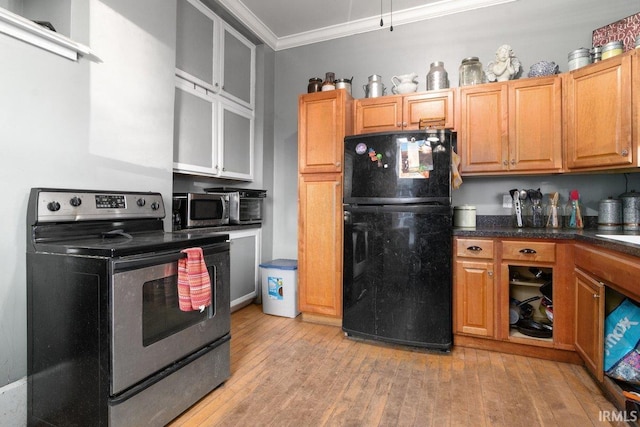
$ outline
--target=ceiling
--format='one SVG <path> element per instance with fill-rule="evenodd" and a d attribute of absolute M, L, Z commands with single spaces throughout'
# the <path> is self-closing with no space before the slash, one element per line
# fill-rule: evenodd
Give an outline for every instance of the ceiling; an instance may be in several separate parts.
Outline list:
<path fill-rule="evenodd" d="M 394 26 L 510 2 L 518 0 L 321 0 L 218 0 L 219 3 L 275 51 L 365 32 L 383 29 L 388 31 L 392 22 Z M 381 29 L 380 24 L 381 17 L 384 24 Z"/>

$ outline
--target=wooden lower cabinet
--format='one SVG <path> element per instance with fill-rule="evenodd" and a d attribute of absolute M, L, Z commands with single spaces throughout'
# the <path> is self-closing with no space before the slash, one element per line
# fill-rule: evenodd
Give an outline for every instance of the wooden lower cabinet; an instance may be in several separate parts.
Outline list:
<path fill-rule="evenodd" d="M 576 308 L 575 315 L 575 348 L 583 359 L 587 368 L 598 380 L 603 381 L 603 357 L 605 289 L 604 285 L 579 268 L 575 268 L 575 275 Z"/>
<path fill-rule="evenodd" d="M 315 174 L 300 174 L 299 179 L 298 266 L 299 274 L 299 308 L 304 315 L 313 314 L 338 318 L 342 318 L 342 262 L 343 240 L 342 192 L 342 174 Z"/>
<path fill-rule="evenodd" d="M 573 272 L 573 242 L 549 241 L 538 239 L 472 239 L 457 237 L 454 246 L 454 345 L 473 347 L 576 363 L 580 363 L 580 359 L 574 348 L 574 314 L 575 302 Z M 519 298 L 518 291 L 522 284 L 514 279 L 519 271 L 528 274 L 530 270 L 542 270 L 553 277 L 553 338 L 541 339 L 522 334 L 510 325 L 510 298 Z M 527 293 L 538 294 L 542 282 L 533 281 L 522 286 Z M 535 311 L 536 316 L 540 318 L 540 312 Z"/>
<path fill-rule="evenodd" d="M 488 337 L 494 337 L 494 305 L 495 295 L 493 249 L 493 241 L 480 239 L 457 239 L 454 246 L 456 257 L 454 266 L 454 331 L 475 336 Z"/>

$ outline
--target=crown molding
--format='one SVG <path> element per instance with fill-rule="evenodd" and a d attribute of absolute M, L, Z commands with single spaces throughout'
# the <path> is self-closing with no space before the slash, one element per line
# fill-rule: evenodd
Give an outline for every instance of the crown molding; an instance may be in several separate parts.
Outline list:
<path fill-rule="evenodd" d="M 276 51 L 292 48 L 372 31 L 378 31 L 389 27 L 379 27 L 380 16 L 374 16 L 328 27 L 278 38 L 274 33 L 239 0 L 217 0 L 236 17 L 270 47 Z M 518 1 L 519 0 L 442 0 L 437 2 L 403 10 L 393 11 L 393 27 L 411 23 L 487 7 Z M 390 12 L 381 16 L 386 21 L 390 21 Z"/>

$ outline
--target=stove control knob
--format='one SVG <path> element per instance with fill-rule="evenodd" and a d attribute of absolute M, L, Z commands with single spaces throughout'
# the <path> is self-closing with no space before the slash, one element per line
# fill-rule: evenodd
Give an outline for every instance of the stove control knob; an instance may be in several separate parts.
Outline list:
<path fill-rule="evenodd" d="M 153 202 L 151 205 L 151 209 L 154 210 L 154 211 L 159 209 L 160 207 L 160 203 L 156 202 Z"/>
<path fill-rule="evenodd" d="M 54 201 L 47 203 L 47 209 L 50 211 L 54 212 L 59 210 L 61 206 L 60 205 L 58 202 Z"/>
<path fill-rule="evenodd" d="M 82 201 L 79 197 L 75 196 L 74 197 L 70 199 L 70 202 L 71 206 L 76 207 L 80 206 L 82 202 Z"/>
<path fill-rule="evenodd" d="M 136 203 L 137 203 L 138 206 L 141 207 L 145 206 L 146 202 L 147 201 L 143 198 L 139 198 Z"/>

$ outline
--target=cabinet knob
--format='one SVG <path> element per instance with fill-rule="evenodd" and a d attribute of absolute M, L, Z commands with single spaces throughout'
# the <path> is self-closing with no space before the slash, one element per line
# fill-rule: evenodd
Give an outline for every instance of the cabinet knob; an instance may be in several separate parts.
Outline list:
<path fill-rule="evenodd" d="M 491 276 L 489 277 L 493 276 L 493 271 L 489 271 L 487 272 L 488 276 Z"/>
<path fill-rule="evenodd" d="M 621 154 L 623 157 L 627 157 L 629 153 L 627 149 L 623 149 L 621 153 Z"/>
<path fill-rule="evenodd" d="M 519 252 L 523 254 L 536 254 L 537 252 L 535 250 L 527 248 L 523 248 L 525 249 L 521 249 Z"/>
<path fill-rule="evenodd" d="M 408 125 L 408 123 L 406 122 L 404 122 L 402 123 L 403 127 L 407 127 Z"/>
<path fill-rule="evenodd" d="M 398 127 L 402 127 L 402 123 L 398 122 L 397 122 L 396 126 Z"/>
<path fill-rule="evenodd" d="M 515 159 L 512 159 L 511 161 L 511 165 L 515 165 L 516 164 Z"/>
<path fill-rule="evenodd" d="M 471 246 L 466 248 L 468 249 L 466 250 L 477 252 L 479 252 L 483 250 L 481 247 L 477 246 Z"/>
<path fill-rule="evenodd" d="M 503 164 L 504 166 L 508 166 L 508 161 L 507 160 L 503 160 Z"/>
<path fill-rule="evenodd" d="M 600 298 L 600 295 L 598 294 L 593 294 L 593 298 Z"/>
<path fill-rule="evenodd" d="M 341 162 L 336 162 L 335 166 L 336 164 L 336 167 L 340 167 L 341 166 Z"/>

